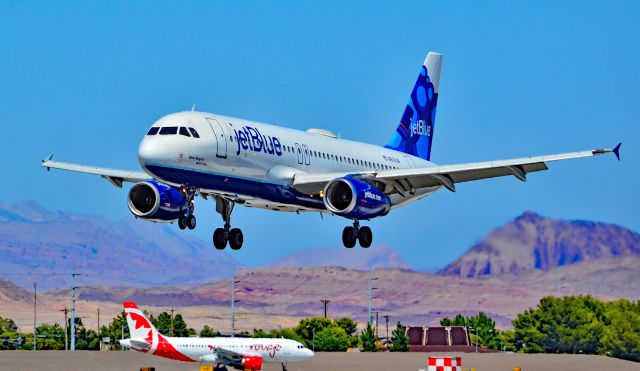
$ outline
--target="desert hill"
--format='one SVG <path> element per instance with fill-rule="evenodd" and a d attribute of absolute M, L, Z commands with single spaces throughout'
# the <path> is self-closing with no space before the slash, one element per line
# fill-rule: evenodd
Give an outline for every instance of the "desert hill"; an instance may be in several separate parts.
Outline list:
<path fill-rule="evenodd" d="M 442 274 L 466 277 L 493 276 L 506 273 L 513 274 L 534 270 L 547 271 L 557 267 L 587 262 L 594 262 L 612 258 L 640 256 L 640 234 L 617 225 L 597 222 L 577 220 L 572 221 L 558 220 L 544 217 L 528 210 L 511 222 L 494 230 L 480 242 L 473 246 L 462 256 L 438 272 Z"/>

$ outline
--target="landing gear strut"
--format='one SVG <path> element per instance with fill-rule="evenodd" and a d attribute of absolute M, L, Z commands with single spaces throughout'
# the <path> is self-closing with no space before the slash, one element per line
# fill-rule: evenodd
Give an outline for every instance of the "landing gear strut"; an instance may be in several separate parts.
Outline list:
<path fill-rule="evenodd" d="M 185 228 L 194 229 L 196 226 L 196 219 L 193 214 L 194 210 L 194 204 L 193 200 L 196 193 L 196 189 L 191 187 L 182 187 L 181 190 L 185 197 L 184 213 L 178 220 L 178 225 L 181 230 L 184 230 Z"/>
<path fill-rule="evenodd" d="M 367 226 L 360 227 L 358 220 L 354 220 L 352 228 L 349 226 L 344 228 L 342 236 L 343 245 L 347 248 L 353 248 L 358 240 L 362 248 L 367 248 L 371 246 L 373 238 L 371 229 Z"/>
<path fill-rule="evenodd" d="M 213 234 L 213 243 L 216 249 L 221 250 L 225 249 L 228 242 L 232 250 L 237 250 L 241 248 L 243 244 L 243 232 L 238 228 L 231 228 L 230 219 L 235 204 L 234 203 L 220 197 L 216 197 L 216 210 L 222 217 L 225 224 L 223 228 L 217 228 Z"/>
<path fill-rule="evenodd" d="M 287 371 L 287 365 L 286 363 L 282 363 L 282 371 Z"/>

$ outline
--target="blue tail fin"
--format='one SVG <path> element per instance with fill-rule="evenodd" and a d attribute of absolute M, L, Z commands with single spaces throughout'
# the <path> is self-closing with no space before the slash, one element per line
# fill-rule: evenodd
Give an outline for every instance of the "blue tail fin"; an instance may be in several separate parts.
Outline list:
<path fill-rule="evenodd" d="M 440 73 L 442 62 L 442 55 L 434 52 L 429 52 L 421 69 L 399 124 L 390 143 L 385 147 L 429 160 L 431 152 L 433 134 L 439 88 Z"/>

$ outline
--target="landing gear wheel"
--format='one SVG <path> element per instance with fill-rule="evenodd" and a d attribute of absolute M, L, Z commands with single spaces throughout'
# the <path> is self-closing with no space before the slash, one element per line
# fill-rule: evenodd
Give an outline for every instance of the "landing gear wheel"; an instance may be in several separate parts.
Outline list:
<path fill-rule="evenodd" d="M 184 216 L 180 216 L 182 217 L 178 218 L 178 225 L 181 230 L 184 230 L 186 227 L 186 221 Z"/>
<path fill-rule="evenodd" d="M 343 245 L 347 248 L 352 248 L 355 246 L 357 237 L 357 233 L 353 227 L 345 227 L 343 230 L 342 237 Z"/>
<path fill-rule="evenodd" d="M 186 225 L 189 229 L 193 230 L 196 226 L 196 219 L 194 215 L 190 215 L 187 219 L 186 217 Z"/>
<path fill-rule="evenodd" d="M 243 241 L 243 235 L 242 231 L 238 228 L 234 228 L 230 230 L 229 235 L 229 244 L 231 248 L 231 249 L 236 250 L 240 249 L 242 247 Z"/>
<path fill-rule="evenodd" d="M 214 232 L 213 237 L 213 243 L 216 249 L 221 250 L 225 249 L 225 248 L 227 244 L 227 238 L 225 234 L 225 230 L 221 228 L 217 228 Z"/>
<path fill-rule="evenodd" d="M 358 240 L 362 248 L 367 248 L 371 246 L 372 242 L 372 238 L 373 238 L 371 229 L 367 226 L 364 226 L 359 229 L 358 234 Z"/>
<path fill-rule="evenodd" d="M 221 365 L 219 364 L 215 366 L 214 371 L 227 371 L 227 369 L 225 365 Z"/>

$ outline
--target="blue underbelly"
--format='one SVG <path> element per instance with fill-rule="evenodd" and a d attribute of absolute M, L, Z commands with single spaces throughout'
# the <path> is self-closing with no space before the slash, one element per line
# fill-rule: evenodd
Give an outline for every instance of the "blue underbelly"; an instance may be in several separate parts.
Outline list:
<path fill-rule="evenodd" d="M 304 207 L 325 210 L 324 203 L 321 198 L 312 198 L 305 194 L 299 192 L 289 185 L 272 183 L 208 172 L 204 172 L 187 169 L 148 164 L 144 166 L 153 174 L 157 177 L 168 182 L 182 184 L 198 188 L 209 189 L 221 192 L 248 196 L 277 203 L 301 206 Z"/>

